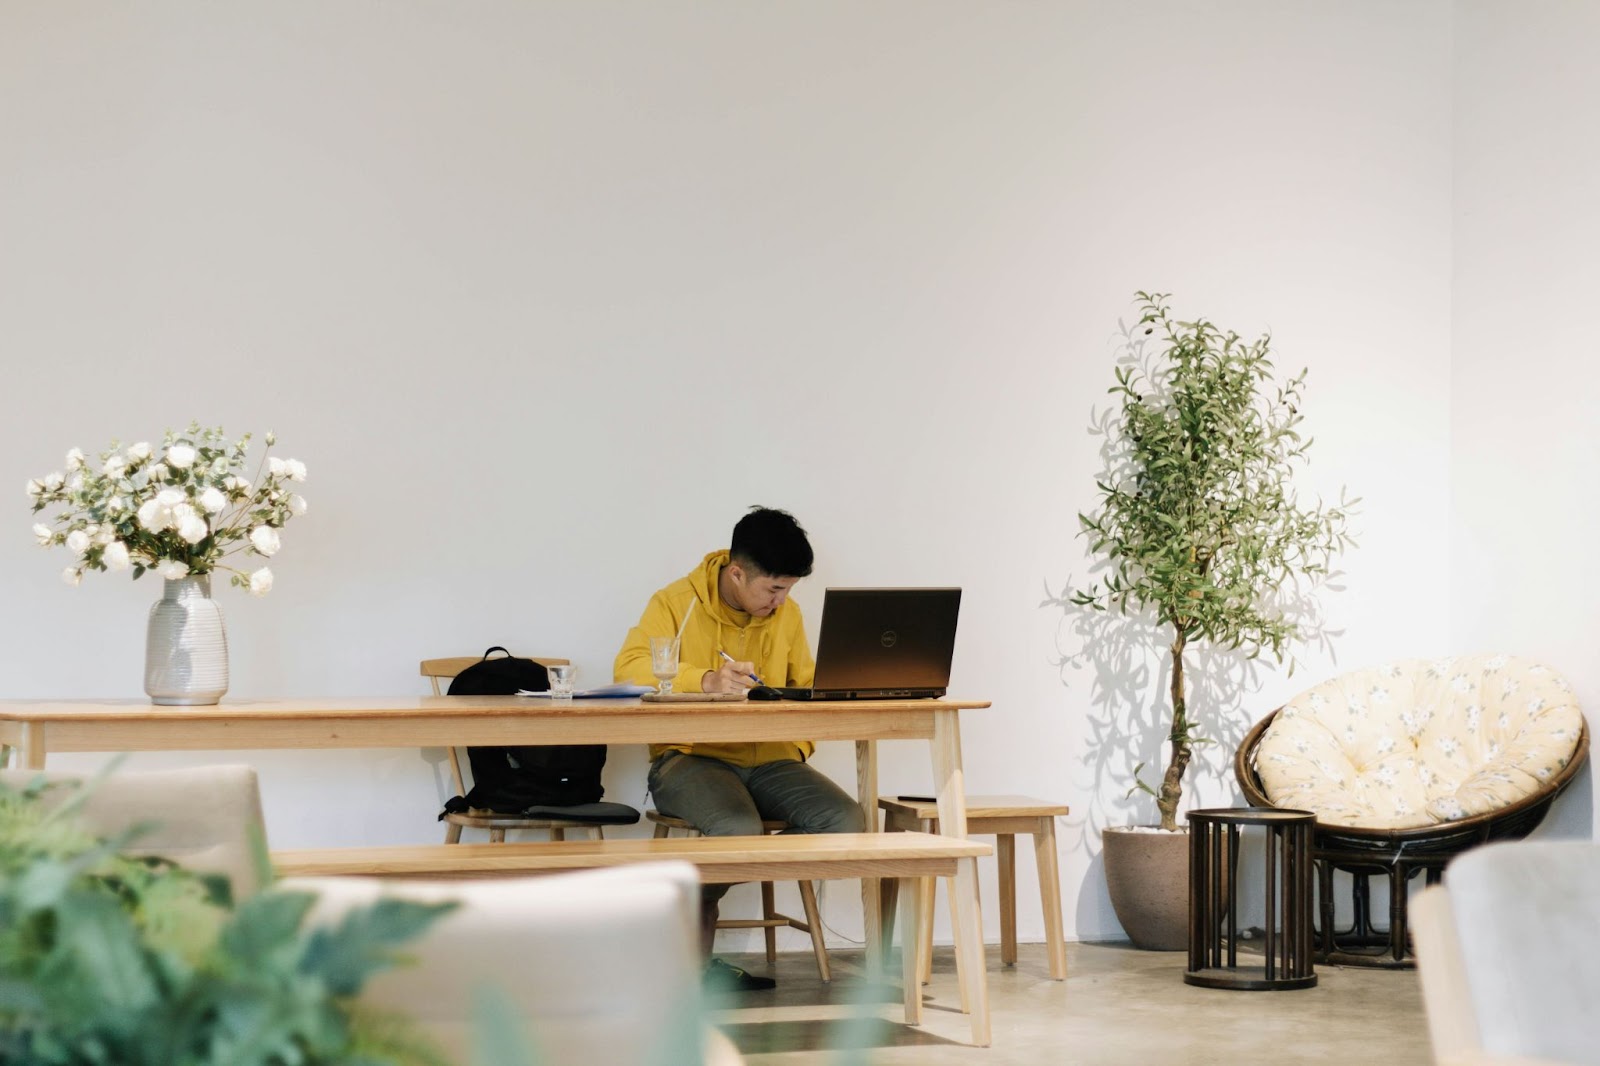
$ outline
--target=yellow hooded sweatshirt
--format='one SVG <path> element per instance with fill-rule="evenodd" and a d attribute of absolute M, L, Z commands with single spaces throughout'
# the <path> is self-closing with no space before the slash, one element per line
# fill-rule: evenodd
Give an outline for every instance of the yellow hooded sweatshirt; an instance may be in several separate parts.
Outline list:
<path fill-rule="evenodd" d="M 614 681 L 650 685 L 656 683 L 651 668 L 650 637 L 677 635 L 686 613 L 690 616 L 681 638 L 678 675 L 673 684 L 673 692 L 702 692 L 702 675 L 723 665 L 719 651 L 725 651 L 735 660 L 753 662 L 756 674 L 770 686 L 811 686 L 814 675 L 814 660 L 807 643 L 801 610 L 789 599 L 768 617 L 753 617 L 723 604 L 719 590 L 719 576 L 731 557 L 726 549 L 709 553 L 697 569 L 653 595 L 637 625 L 631 628 L 614 664 Z M 651 760 L 670 750 L 716 758 L 745 767 L 786 759 L 805 760 L 815 748 L 810 740 L 651 745 Z"/>

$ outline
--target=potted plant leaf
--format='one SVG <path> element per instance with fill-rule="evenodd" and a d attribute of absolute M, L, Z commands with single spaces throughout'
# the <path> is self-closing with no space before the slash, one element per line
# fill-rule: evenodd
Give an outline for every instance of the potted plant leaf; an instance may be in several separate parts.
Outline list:
<path fill-rule="evenodd" d="M 1108 887 L 1119 919 L 1137 946 L 1174 950 L 1185 946 L 1187 927 L 1186 835 L 1177 832 L 1184 776 L 1202 736 L 1199 713 L 1186 701 L 1185 650 L 1204 643 L 1254 658 L 1265 651 L 1281 664 L 1301 637 L 1307 601 L 1326 580 L 1336 557 L 1350 544 L 1349 519 L 1358 500 L 1341 497 L 1337 505 L 1301 503 L 1292 480 L 1313 442 L 1301 433 L 1305 371 L 1280 384 L 1275 380 L 1270 335 L 1249 342 L 1202 319 L 1178 322 L 1169 312 L 1166 294 L 1139 292 L 1138 334 L 1116 367 L 1113 394 L 1121 408 L 1108 420 L 1107 471 L 1097 482 L 1099 507 L 1078 517 L 1100 576 L 1068 595 L 1076 607 L 1117 613 L 1151 626 L 1153 635 L 1170 642 L 1169 758 L 1159 783 L 1150 786 L 1134 771 L 1138 788 L 1154 796 L 1163 833 L 1103 832 Z"/>
<path fill-rule="evenodd" d="M 199 875 L 161 859 L 127 857 L 118 851 L 130 838 L 102 840 L 76 822 L 70 802 L 56 807 L 40 801 L 43 780 L 19 790 L 0 783 L 0 1062 L 55 1066 L 383 1066 L 447 1066 L 408 1019 L 363 1008 L 356 997 L 368 976 L 395 963 L 398 948 L 455 905 L 386 899 L 347 914 L 333 926 L 301 928 L 314 896 L 272 888 L 233 906 L 225 878 Z"/>

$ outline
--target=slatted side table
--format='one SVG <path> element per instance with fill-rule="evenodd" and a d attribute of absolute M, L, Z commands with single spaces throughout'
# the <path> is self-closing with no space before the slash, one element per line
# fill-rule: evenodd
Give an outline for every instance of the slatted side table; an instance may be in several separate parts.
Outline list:
<path fill-rule="evenodd" d="M 1217 988 L 1252 990 L 1287 990 L 1315 986 L 1312 927 L 1314 869 L 1311 854 L 1315 816 L 1313 812 L 1273 808 L 1205 809 L 1189 812 L 1190 875 L 1189 966 L 1183 977 L 1188 984 Z M 1255 828 L 1264 831 L 1264 934 L 1262 962 L 1239 965 L 1237 900 L 1244 871 L 1238 869 L 1242 830 Z"/>

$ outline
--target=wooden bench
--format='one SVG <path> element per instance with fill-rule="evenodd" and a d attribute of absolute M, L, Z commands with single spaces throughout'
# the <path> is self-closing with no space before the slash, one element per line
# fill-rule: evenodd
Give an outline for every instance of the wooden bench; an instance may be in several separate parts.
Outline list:
<path fill-rule="evenodd" d="M 701 837 L 355 847 L 273 851 L 273 866 L 280 876 L 353 876 L 436 879 L 508 877 L 679 859 L 695 864 L 704 883 L 738 883 L 747 881 L 858 878 L 893 878 L 905 881 L 901 894 L 912 905 L 902 908 L 902 963 L 905 1021 L 917 1025 L 922 1021 L 921 983 L 920 878 L 954 877 L 962 864 L 975 872 L 976 860 L 994 851 L 985 843 L 921 832 L 846 834 L 797 834 L 757 837 Z M 965 909 L 972 927 L 959 930 L 957 958 L 963 1009 L 969 1012 L 974 1045 L 989 1046 L 991 1036 L 980 924 L 976 905 Z"/>

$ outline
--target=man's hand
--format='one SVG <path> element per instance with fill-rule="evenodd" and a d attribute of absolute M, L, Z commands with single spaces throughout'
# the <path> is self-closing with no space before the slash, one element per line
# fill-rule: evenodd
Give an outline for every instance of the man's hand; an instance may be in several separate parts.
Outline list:
<path fill-rule="evenodd" d="M 747 690 L 755 684 L 751 676 L 754 672 L 754 663 L 746 661 L 724 662 L 719 669 L 706 671 L 702 679 L 702 690 L 707 693 L 736 692 Z"/>

